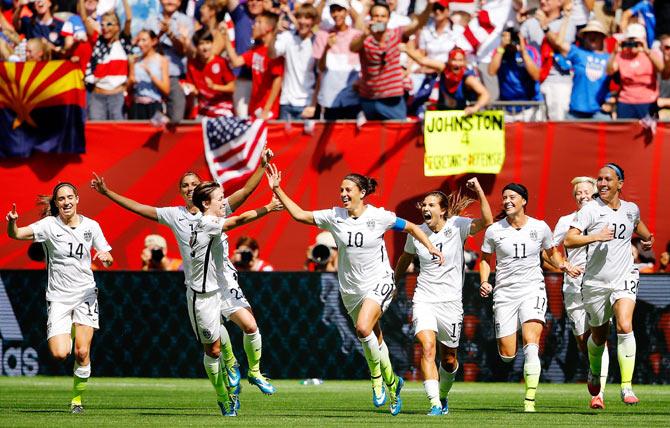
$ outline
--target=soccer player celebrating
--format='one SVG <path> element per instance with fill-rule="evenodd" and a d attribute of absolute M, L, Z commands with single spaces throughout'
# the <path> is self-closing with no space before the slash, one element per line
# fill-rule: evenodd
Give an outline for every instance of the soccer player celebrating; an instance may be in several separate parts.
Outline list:
<path fill-rule="evenodd" d="M 185 202 L 185 206 L 158 208 L 142 204 L 119 194 L 108 188 L 103 178 L 96 175 L 91 184 L 93 188 L 124 208 L 141 216 L 168 226 L 173 232 L 178 244 L 181 256 L 186 267 L 190 252 L 189 242 L 193 228 L 203 214 L 192 203 L 192 192 L 201 181 L 200 177 L 194 172 L 187 172 L 182 177 L 179 184 L 180 193 Z M 225 265 L 224 275 L 227 284 L 220 284 L 226 288 L 227 297 L 223 304 L 223 315 L 239 326 L 243 332 L 243 343 L 249 366 L 248 380 L 266 394 L 273 394 L 276 388 L 260 373 L 260 363 L 262 352 L 262 338 L 250 306 L 237 282 L 237 272 L 229 260 Z M 243 187 L 226 198 L 227 213 L 230 214 L 245 202 L 261 181 L 266 165 L 273 156 L 272 150 L 267 149 L 263 152 L 261 164 Z M 221 335 L 223 358 L 228 375 L 231 388 L 239 391 L 240 373 L 226 329 L 222 326 Z M 228 237 L 224 234 L 225 254 L 228 254 Z"/>
<path fill-rule="evenodd" d="M 575 278 L 565 275 L 563 282 L 563 295 L 566 312 L 573 325 L 573 333 L 580 351 L 588 356 L 587 341 L 589 333 L 588 317 L 584 305 L 582 297 L 582 275 Z M 576 177 L 570 182 L 573 186 L 573 194 L 578 210 L 592 200 L 592 196 L 597 192 L 596 180 L 590 177 Z M 592 398 L 590 407 L 594 409 L 604 409 L 604 391 L 607 377 L 609 362 L 609 352 L 603 352 L 602 356 L 600 382 L 600 392 Z M 554 230 L 554 245 L 557 247 L 561 245 L 576 215 L 576 211 L 559 218 Z M 567 259 L 572 265 L 584 269 L 586 265 L 586 246 L 578 248 L 566 249 Z"/>
<path fill-rule="evenodd" d="M 435 257 L 429 253 L 425 247 L 419 245 L 414 237 L 408 235 L 403 254 L 399 258 L 395 271 L 395 279 L 403 276 L 416 254 L 421 266 L 413 299 L 413 318 L 415 334 L 423 349 L 421 367 L 424 378 L 424 387 L 431 405 L 428 415 L 435 416 L 448 413 L 448 396 L 458 368 L 457 353 L 463 317 L 462 293 L 464 273 L 464 243 L 468 236 L 476 234 L 491 224 L 493 220 L 491 210 L 483 190 L 476 177 L 467 181 L 467 187 L 476 192 L 481 204 L 481 218 L 473 220 L 459 215 L 473 200 L 455 192 L 448 196 L 440 191 L 434 191 L 427 194 L 421 203 L 417 204 L 422 213 L 425 222 L 420 227 L 434 246 L 444 255 L 447 262 L 441 266 L 434 263 Z M 436 337 L 440 344 L 441 355 L 439 373 L 435 362 L 436 348 Z"/>
<path fill-rule="evenodd" d="M 217 402 L 224 416 L 236 416 L 236 400 L 231 400 L 227 386 L 227 376 L 222 373 L 220 362 L 221 349 L 220 330 L 220 318 L 224 301 L 228 298 L 227 291 L 219 286 L 227 281 L 224 276 L 226 264 L 230 262 L 228 258 L 224 232 L 262 217 L 272 210 L 281 209 L 281 205 L 274 197 L 271 203 L 259 209 L 246 212 L 241 215 L 225 218 L 228 209 L 221 186 L 217 182 L 202 182 L 194 189 L 192 198 L 194 206 L 202 212 L 200 219 L 194 224 L 189 241 L 190 256 L 188 260 L 189 269 L 185 268 L 187 288 L 188 311 L 193 329 L 198 339 L 203 345 L 204 350 L 203 363 L 209 378 L 217 393 Z"/>
<path fill-rule="evenodd" d="M 592 396 L 597 396 L 601 390 L 600 379 L 602 371 L 602 354 L 604 353 L 612 315 L 616 316 L 617 344 L 617 355 L 621 373 L 621 399 L 626 404 L 632 405 L 640 402 L 632 390 L 632 381 L 636 352 L 636 343 L 633 331 L 632 321 L 639 281 L 639 271 L 634 267 L 631 251 L 631 239 L 634 231 L 642 238 L 643 249 L 651 249 L 655 238 L 640 218 L 640 211 L 636 204 L 622 200 L 619 195 L 624 183 L 624 170 L 614 163 L 607 163 L 599 172 L 597 180 L 598 198 L 588 203 L 577 213 L 563 242 L 566 248 L 587 247 L 587 261 L 582 284 L 582 293 L 584 306 L 588 315 L 591 334 L 587 342 L 590 366 L 588 389 Z"/>
<path fill-rule="evenodd" d="M 48 280 L 46 296 L 48 317 L 47 326 L 47 336 L 49 351 L 56 360 L 63 361 L 69 356 L 72 349 L 72 331 L 74 331 L 74 351 L 75 355 L 73 396 L 70 407 L 71 413 L 83 413 L 82 397 L 91 373 L 90 350 L 94 331 L 99 328 L 97 291 L 91 267 L 92 260 L 99 260 L 106 267 L 112 266 L 113 258 L 109 252 L 111 248 L 104 236 L 98 223 L 77 213 L 79 198 L 76 186 L 66 182 L 56 185 L 51 196 L 43 198 L 44 203 L 48 206 L 43 219 L 24 227 L 18 227 L 17 223 L 19 216 L 14 203 L 6 218 L 8 222 L 7 233 L 10 238 L 21 240 L 32 240 L 42 244 L 47 256 Z M 95 255 L 91 259 L 91 247 L 96 249 Z"/>
<path fill-rule="evenodd" d="M 526 215 L 525 210 L 528 200 L 528 192 L 525 186 L 515 183 L 510 183 L 503 188 L 502 199 L 503 211 L 500 216 L 502 219 L 494 223 L 486 230 L 482 248 L 482 259 L 480 263 L 480 295 L 485 298 L 493 292 L 495 330 L 499 354 L 505 363 L 513 362 L 517 352 L 517 331 L 521 325 L 524 356 L 524 376 L 526 387 L 524 410 L 528 412 L 535 412 L 535 396 L 541 372 L 541 363 L 539 357 L 539 341 L 545 320 L 547 298 L 541 264 L 541 253 L 546 252 L 545 258 L 554 266 L 574 277 L 578 276 L 582 271 L 564 260 L 560 252 L 554 247 L 551 231 L 545 222 Z M 495 289 L 488 281 L 491 270 L 491 255 L 496 252 L 496 282 Z"/>
<path fill-rule="evenodd" d="M 405 381 L 393 372 L 387 347 L 383 340 L 379 320 L 393 298 L 395 291 L 395 285 L 382 234 L 390 229 L 408 232 L 420 242 L 439 263 L 443 263 L 444 257 L 418 226 L 399 218 L 393 213 L 366 203 L 365 198 L 376 190 L 377 180 L 358 174 L 349 174 L 342 181 L 339 193 L 344 206 L 312 212 L 301 209 L 280 187 L 281 174 L 274 165 L 270 165 L 266 173 L 271 188 L 293 218 L 299 222 L 320 227 L 331 232 L 336 240 L 338 251 L 338 276 L 342 301 L 353 321 L 371 373 L 374 406 L 379 407 L 385 404 L 387 397 L 382 380 L 388 389 L 391 414 L 395 416 L 401 411 L 402 403 L 400 392 Z"/>

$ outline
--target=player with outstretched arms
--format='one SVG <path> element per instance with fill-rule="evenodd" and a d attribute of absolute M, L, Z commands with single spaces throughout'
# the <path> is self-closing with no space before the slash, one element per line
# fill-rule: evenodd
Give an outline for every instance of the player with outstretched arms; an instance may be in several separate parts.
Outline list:
<path fill-rule="evenodd" d="M 304 211 L 280 188 L 281 174 L 274 165 L 270 165 L 267 172 L 269 185 L 292 217 L 297 221 L 330 231 L 335 239 L 338 250 L 338 276 L 342 301 L 355 325 L 357 335 L 362 344 L 371 375 L 373 395 L 373 404 L 377 407 L 383 406 L 387 400 L 386 386 L 390 400 L 390 413 L 397 416 L 403 405 L 399 394 L 405 381 L 393 372 L 387 347 L 378 321 L 393 299 L 395 291 L 395 284 L 383 237 L 385 232 L 391 229 L 410 233 L 435 256 L 435 263 L 442 263 L 444 258 L 417 225 L 396 217 L 395 213 L 367 204 L 365 198 L 375 191 L 377 184 L 376 180 L 359 174 L 349 174 L 343 180 L 340 187 L 340 195 L 343 206 L 319 211 Z"/>
<path fill-rule="evenodd" d="M 482 248 L 482 258 L 480 264 L 480 295 L 485 298 L 492 293 L 495 329 L 499 355 L 504 362 L 509 363 L 513 361 L 517 352 L 517 332 L 521 327 L 524 356 L 524 376 L 526 389 L 524 404 L 524 412 L 535 412 L 535 397 L 542 368 L 539 356 L 539 343 L 545 320 L 547 297 L 541 264 L 542 253 L 546 252 L 545 258 L 554 266 L 574 277 L 580 274 L 581 270 L 566 262 L 554 245 L 551 231 L 545 222 L 526 215 L 525 210 L 529 196 L 526 187 L 521 184 L 511 183 L 503 187 L 502 198 L 503 210 L 499 216 L 500 220 L 494 223 L 486 230 Z M 495 289 L 489 282 L 491 267 L 491 257 L 496 253 Z"/>
<path fill-rule="evenodd" d="M 591 334 L 587 342 L 590 366 L 588 388 L 592 396 L 597 396 L 601 390 L 600 379 L 602 371 L 602 355 L 605 350 L 612 314 L 616 319 L 617 343 L 617 356 L 621 374 L 621 399 L 626 404 L 632 405 L 640 402 L 631 388 L 636 354 L 636 344 L 632 323 L 639 283 L 639 272 L 634 264 L 631 248 L 631 239 L 634 232 L 642 238 L 643 249 L 651 249 L 655 238 L 640 218 L 640 212 L 637 204 L 619 199 L 624 182 L 624 170 L 615 163 L 607 163 L 599 172 L 597 180 L 598 198 L 588 203 L 577 213 L 563 243 L 567 249 L 587 247 L 587 261 L 582 286 L 583 303 L 588 314 Z"/>
<path fill-rule="evenodd" d="M 395 278 L 398 279 L 404 275 L 416 255 L 419 259 L 420 270 L 414 295 L 412 315 L 415 335 L 422 347 L 421 367 L 424 378 L 424 387 L 431 406 L 428 415 L 433 416 L 449 414 L 448 398 L 458 367 L 457 353 L 463 317 L 462 293 L 464 274 L 464 243 L 467 238 L 480 232 L 490 225 L 493 220 L 491 210 L 483 190 L 475 177 L 466 182 L 467 187 L 475 191 L 481 204 L 481 218 L 473 219 L 460 216 L 462 212 L 473 200 L 467 197 L 462 197 L 460 192 L 454 192 L 448 196 L 440 191 L 429 192 L 418 205 L 425 222 L 419 226 L 433 244 L 444 255 L 446 262 L 440 265 L 434 263 L 434 258 L 413 236 L 408 236 L 403 253 L 399 259 L 395 269 Z M 435 362 L 436 350 L 436 341 L 440 344 L 440 361 L 439 372 Z"/>
<path fill-rule="evenodd" d="M 48 278 L 46 297 L 47 303 L 47 336 L 49 352 L 56 360 L 63 361 L 71 354 L 74 338 L 74 352 L 73 395 L 70 406 L 71 413 L 83 413 L 82 397 L 91 374 L 90 348 L 95 330 L 99 329 L 97 290 L 91 266 L 92 260 L 99 260 L 106 267 L 111 266 L 113 259 L 110 253 L 111 247 L 106 240 L 97 222 L 78 213 L 77 208 L 79 201 L 78 191 L 74 185 L 63 182 L 54 187 L 51 196 L 42 197 L 42 202 L 47 206 L 44 218 L 25 227 L 17 226 L 19 216 L 15 204 L 5 218 L 8 222 L 7 231 L 9 237 L 18 240 L 31 240 L 42 244 L 46 255 Z M 91 258 L 91 248 L 97 252 Z"/>
<path fill-rule="evenodd" d="M 573 325 L 572 329 L 579 351 L 588 356 L 587 341 L 590 332 L 587 313 L 585 309 L 581 291 L 583 275 L 573 278 L 566 274 L 563 280 L 563 296 L 566 312 Z M 590 177 L 576 177 L 570 182 L 573 186 L 573 194 L 578 210 L 592 200 L 593 195 L 597 192 L 596 180 Z M 597 395 L 592 397 L 590 407 L 594 409 L 604 408 L 604 394 L 609 364 L 609 352 L 603 352 L 601 366 L 600 391 Z M 577 213 L 575 211 L 560 218 L 557 223 L 553 232 L 554 244 L 557 247 L 561 245 Z M 573 265 L 584 269 L 586 265 L 586 246 L 578 248 L 570 249 L 566 248 L 567 260 Z"/>

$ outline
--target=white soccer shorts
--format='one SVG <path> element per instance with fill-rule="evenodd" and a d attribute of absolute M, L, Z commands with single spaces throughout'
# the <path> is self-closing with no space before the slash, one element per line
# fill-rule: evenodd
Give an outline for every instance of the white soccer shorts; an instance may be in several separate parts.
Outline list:
<path fill-rule="evenodd" d="M 581 336 L 589 330 L 588 315 L 584 306 L 583 299 L 581 293 L 564 293 L 564 302 L 567 314 L 572 323 L 572 331 L 574 336 Z"/>
<path fill-rule="evenodd" d="M 82 299 L 73 303 L 67 302 L 51 301 L 47 303 L 48 320 L 47 321 L 47 339 L 62 334 L 71 334 L 73 324 L 79 324 L 89 326 L 97 330 L 99 329 L 99 319 L 97 295 L 97 288 L 92 290 Z"/>
<path fill-rule="evenodd" d="M 535 285 L 528 287 L 529 293 L 516 299 L 506 299 L 501 302 L 495 300 L 503 300 L 497 299 L 494 293 L 494 306 L 493 304 L 496 338 L 500 338 L 508 336 L 517 332 L 523 323 L 534 320 L 538 321 L 544 324 L 547 305 L 547 296 L 544 287 L 540 289 Z"/>
<path fill-rule="evenodd" d="M 628 299 L 635 302 L 639 285 L 639 271 L 636 268 L 623 278 L 623 279 L 613 282 L 610 287 L 594 287 L 584 284 L 582 291 L 582 295 L 585 309 L 589 316 L 589 326 L 596 327 L 603 325 L 610 320 L 613 314 L 612 306 L 618 299 Z"/>
<path fill-rule="evenodd" d="M 463 318 L 463 306 L 461 301 L 451 301 L 449 302 L 437 302 L 433 303 L 421 302 L 415 302 L 413 305 L 413 320 L 414 334 L 417 335 L 420 331 L 428 330 L 436 332 L 437 340 L 446 346 L 452 348 L 458 348 L 460 337 Z"/>
<path fill-rule="evenodd" d="M 199 342 L 205 344 L 210 344 L 215 342 L 220 336 L 220 331 L 222 307 L 222 298 L 221 289 L 206 293 L 196 293 L 189 287 L 186 293 L 186 299 L 189 316 L 192 328 Z"/>
<path fill-rule="evenodd" d="M 368 299 L 374 301 L 380 306 L 382 314 L 387 310 L 395 295 L 396 287 L 391 274 L 382 278 L 364 293 L 356 294 L 341 294 L 342 300 L 347 311 L 352 320 L 356 323 L 360 310 L 362 306 L 363 300 Z"/>

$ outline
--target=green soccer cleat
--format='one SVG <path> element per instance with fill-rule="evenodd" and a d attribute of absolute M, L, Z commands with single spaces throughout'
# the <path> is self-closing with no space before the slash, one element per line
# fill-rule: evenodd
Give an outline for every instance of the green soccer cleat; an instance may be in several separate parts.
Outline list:
<path fill-rule="evenodd" d="M 248 379 L 249 383 L 258 387 L 263 394 L 270 395 L 274 394 L 276 392 L 276 388 L 272 385 L 266 377 L 259 373 L 257 374 L 249 374 Z"/>

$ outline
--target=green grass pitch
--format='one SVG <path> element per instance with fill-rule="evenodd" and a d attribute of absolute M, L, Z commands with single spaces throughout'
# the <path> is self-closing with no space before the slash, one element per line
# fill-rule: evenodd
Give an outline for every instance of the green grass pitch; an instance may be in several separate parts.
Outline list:
<path fill-rule="evenodd" d="M 206 379 L 91 378 L 85 400 L 85 415 L 72 415 L 67 412 L 72 378 L 39 376 L 34 378 L 0 377 L 0 426 L 20 427 L 77 426 L 161 426 L 165 428 L 176 426 L 212 426 L 216 424 L 230 426 L 345 426 L 378 424 L 416 426 L 422 425 L 479 426 L 596 426 L 670 426 L 670 386 L 635 386 L 641 404 L 630 407 L 620 402 L 618 385 L 608 385 L 605 410 L 596 412 L 588 409 L 588 395 L 585 385 L 539 384 L 536 414 L 522 414 L 524 385 L 499 383 L 455 383 L 450 396 L 450 414 L 442 417 L 427 417 L 428 404 L 421 382 L 407 382 L 402 394 L 404 404 L 402 413 L 396 417 L 389 415 L 387 407 L 376 409 L 371 404 L 370 384 L 366 381 L 326 381 L 321 385 L 300 385 L 297 380 L 274 381 L 279 391 L 269 398 L 243 380 L 240 415 L 236 418 L 223 418 L 219 413 L 213 390 Z"/>

